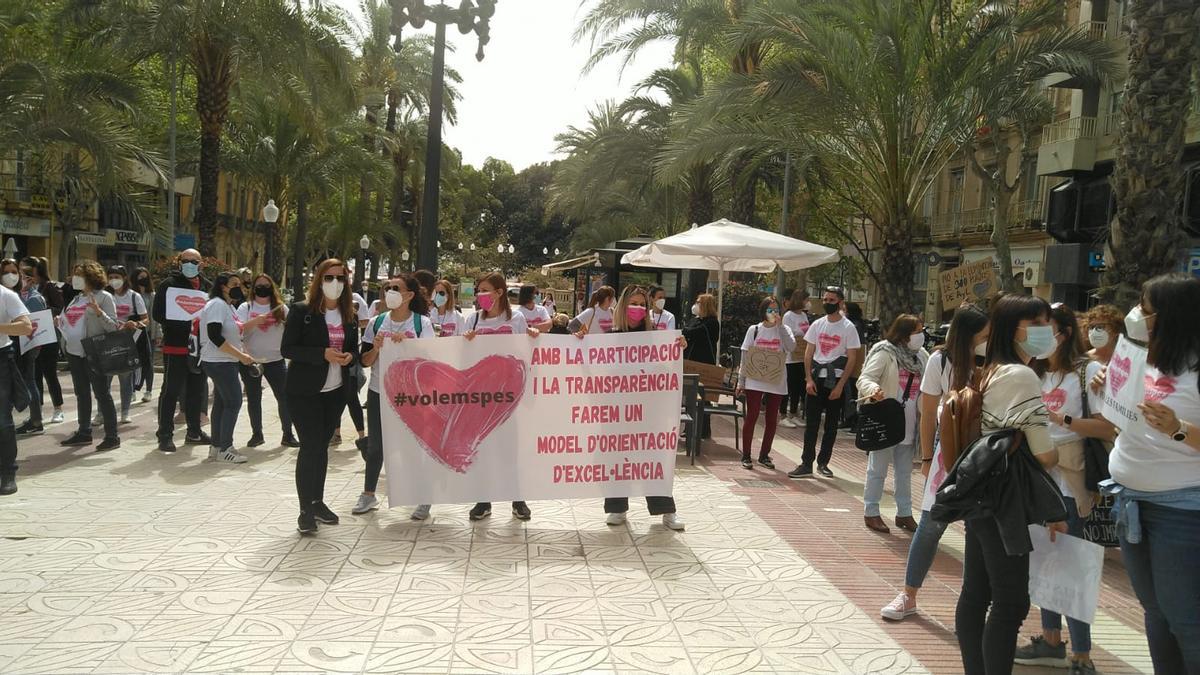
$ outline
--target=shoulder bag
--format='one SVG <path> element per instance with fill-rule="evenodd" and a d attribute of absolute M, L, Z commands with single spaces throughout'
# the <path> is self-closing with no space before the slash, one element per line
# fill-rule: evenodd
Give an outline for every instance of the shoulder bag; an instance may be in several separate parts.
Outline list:
<path fill-rule="evenodd" d="M 915 374 L 910 372 L 900 401 L 890 397 L 877 402 L 860 405 L 858 412 L 859 418 L 855 441 L 856 447 L 867 452 L 871 452 L 896 446 L 904 440 L 906 428 L 904 407 L 910 398 L 909 394 Z"/>

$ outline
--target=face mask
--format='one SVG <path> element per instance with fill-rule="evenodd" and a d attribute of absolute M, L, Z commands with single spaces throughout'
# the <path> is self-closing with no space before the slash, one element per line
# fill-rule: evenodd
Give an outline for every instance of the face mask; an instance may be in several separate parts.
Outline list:
<path fill-rule="evenodd" d="M 765 322 L 772 324 L 777 320 L 778 314 L 777 310 L 774 308 L 768 308 L 765 312 Z"/>
<path fill-rule="evenodd" d="M 119 292 L 123 289 L 124 285 L 124 280 L 120 278 L 114 278 L 109 280 L 109 284 L 114 290 Z"/>
<path fill-rule="evenodd" d="M 1053 329 L 1049 326 L 1031 326 L 1026 327 L 1026 339 L 1018 343 L 1018 347 L 1028 356 L 1037 359 L 1046 358 L 1053 353 L 1057 345 Z"/>
<path fill-rule="evenodd" d="M 244 290 L 239 286 L 229 288 L 228 294 L 230 299 L 235 302 L 241 302 L 244 298 Z"/>
<path fill-rule="evenodd" d="M 656 309 L 660 312 L 664 310 L 665 306 L 665 298 L 661 298 L 654 301 L 654 305 Z"/>
<path fill-rule="evenodd" d="M 1095 348 L 1102 348 L 1108 345 L 1110 340 L 1107 330 L 1100 328 L 1089 329 L 1088 335 L 1089 343 Z"/>
<path fill-rule="evenodd" d="M 83 291 L 85 288 L 85 281 L 82 276 L 74 275 L 71 279 L 72 288 L 77 291 Z"/>
<path fill-rule="evenodd" d="M 150 284 L 148 278 L 142 277 L 144 278 L 139 279 L 137 283 L 140 287 L 145 288 L 149 288 Z"/>
<path fill-rule="evenodd" d="M 476 299 L 479 306 L 484 312 L 490 311 L 494 305 L 496 300 L 495 295 L 489 292 L 479 295 Z"/>
<path fill-rule="evenodd" d="M 534 296 L 533 301 L 536 305 L 540 305 L 541 304 L 543 300 L 543 296 L 540 294 L 538 294 Z"/>
<path fill-rule="evenodd" d="M 14 288 L 19 280 L 19 275 L 15 273 L 5 273 L 0 279 L 0 283 L 9 288 Z"/>
<path fill-rule="evenodd" d="M 1146 315 L 1139 304 L 1129 311 L 1124 320 L 1128 336 L 1132 339 L 1142 342 L 1148 342 L 1150 338 L 1149 328 L 1147 324 L 1147 320 L 1154 315 Z"/>
<path fill-rule="evenodd" d="M 199 273 L 199 263 L 189 261 L 181 263 L 181 271 L 186 278 L 195 278 Z"/>
<path fill-rule="evenodd" d="M 626 318 L 632 323 L 637 323 L 643 321 L 646 315 L 646 308 L 643 306 L 629 305 L 626 309 Z"/>
<path fill-rule="evenodd" d="M 259 285 L 261 286 L 256 286 L 254 292 L 256 297 L 261 298 L 268 298 L 272 296 L 272 290 L 270 286 L 263 286 Z"/>
<path fill-rule="evenodd" d="M 823 309 L 827 315 L 832 315 L 838 312 L 840 305 L 837 303 L 823 303 Z"/>
<path fill-rule="evenodd" d="M 404 301 L 403 294 L 396 290 L 388 290 L 385 295 L 385 303 L 388 308 L 393 310 L 399 308 L 405 304 Z"/>
<path fill-rule="evenodd" d="M 443 292 L 437 292 L 433 294 L 432 300 L 434 305 L 439 308 L 443 306 L 447 300 L 447 295 Z"/>
<path fill-rule="evenodd" d="M 986 357 L 987 340 L 975 346 L 974 351 L 975 355 L 981 357 Z"/>
<path fill-rule="evenodd" d="M 908 343 L 909 349 L 915 351 L 919 349 L 924 345 L 925 339 L 924 333 L 917 333 L 910 336 Z"/>
<path fill-rule="evenodd" d="M 691 313 L 695 316 L 699 316 L 700 314 L 700 308 L 698 304 L 697 302 L 697 304 L 693 304 L 691 308 Z"/>
<path fill-rule="evenodd" d="M 341 297 L 344 287 L 344 282 L 333 280 L 335 281 L 327 281 L 322 283 L 322 291 L 325 297 L 330 300 L 335 300 Z"/>

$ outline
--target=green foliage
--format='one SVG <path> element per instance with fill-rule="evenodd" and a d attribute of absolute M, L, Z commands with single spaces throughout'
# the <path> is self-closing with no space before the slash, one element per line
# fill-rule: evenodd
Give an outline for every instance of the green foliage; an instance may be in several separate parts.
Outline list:
<path fill-rule="evenodd" d="M 761 320 L 758 314 L 758 306 L 766 294 L 758 290 L 757 284 L 751 281 L 727 281 L 724 290 L 721 323 L 721 337 L 722 353 L 739 348 L 749 327 Z"/>

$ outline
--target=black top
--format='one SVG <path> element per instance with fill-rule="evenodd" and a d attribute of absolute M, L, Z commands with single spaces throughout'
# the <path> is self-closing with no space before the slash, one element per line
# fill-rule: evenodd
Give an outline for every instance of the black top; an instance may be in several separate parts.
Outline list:
<path fill-rule="evenodd" d="M 326 383 L 331 365 L 325 358 L 325 351 L 329 346 L 328 330 L 323 311 L 312 313 L 306 303 L 302 302 L 291 305 L 281 342 L 281 355 L 290 360 L 285 390 L 289 395 L 315 395 L 320 393 Z M 342 351 L 352 354 L 355 362 L 359 356 L 359 333 L 357 319 L 343 324 L 345 335 Z M 342 366 L 343 384 L 351 380 L 350 366 Z"/>
<path fill-rule="evenodd" d="M 717 344 L 720 334 L 720 324 L 716 317 L 707 316 L 692 321 L 686 326 L 682 328 L 682 333 L 687 341 L 687 346 L 685 350 L 685 359 L 717 365 Z"/>
<path fill-rule="evenodd" d="M 154 302 L 151 313 L 153 318 L 162 328 L 162 345 L 168 347 L 187 348 L 192 328 L 192 322 L 180 320 L 167 320 L 166 313 L 167 288 L 195 289 L 191 279 L 186 278 L 181 272 L 176 271 L 162 281 L 156 289 L 156 298 L 160 299 Z M 199 290 L 208 292 L 212 285 L 202 277 L 197 277 L 199 281 Z"/>

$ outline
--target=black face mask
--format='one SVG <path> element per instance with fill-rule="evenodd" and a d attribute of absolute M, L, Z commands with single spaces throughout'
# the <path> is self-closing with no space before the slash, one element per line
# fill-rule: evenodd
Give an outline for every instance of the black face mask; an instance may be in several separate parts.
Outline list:
<path fill-rule="evenodd" d="M 838 303 L 823 303 L 823 309 L 827 315 L 831 315 L 837 312 L 840 306 Z"/>
<path fill-rule="evenodd" d="M 268 298 L 272 296 L 272 291 L 270 286 L 261 286 L 255 286 L 255 296 L 261 298 Z"/>
<path fill-rule="evenodd" d="M 241 287 L 233 287 L 228 290 L 229 297 L 232 301 L 239 302 L 244 299 L 244 295 L 243 291 Z"/>

